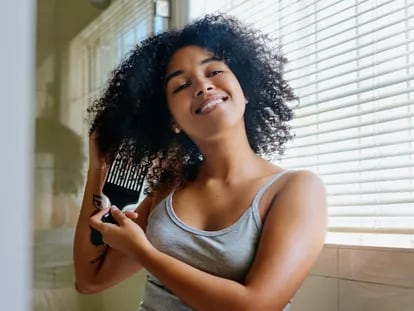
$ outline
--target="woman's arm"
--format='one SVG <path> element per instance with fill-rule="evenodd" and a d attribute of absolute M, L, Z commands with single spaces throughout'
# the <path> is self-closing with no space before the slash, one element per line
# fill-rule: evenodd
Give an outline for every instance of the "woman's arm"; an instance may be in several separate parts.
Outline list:
<path fill-rule="evenodd" d="M 183 301 L 195 310 L 282 310 L 300 286 L 316 259 L 323 245 L 326 228 L 326 203 L 324 187 L 319 178 L 308 172 L 293 173 L 273 202 L 265 221 L 255 260 L 243 284 L 206 273 L 180 261 L 157 250 L 146 240 L 143 232 L 134 231 L 134 241 L 127 245 L 118 238 L 112 238 L 113 243 L 118 245 L 133 256 L 139 259 L 143 266 L 154 275 Z M 121 228 L 101 223 L 95 218 L 92 224 L 99 229 L 106 231 L 109 236 L 117 236 L 110 233 L 113 229 L 127 228 L 122 236 L 127 236 L 126 231 L 133 230 L 127 217 L 115 211 L 113 216 L 121 223 Z"/>
<path fill-rule="evenodd" d="M 79 292 L 86 293 L 92 293 L 101 291 L 118 283 L 138 271 L 142 266 L 136 259 L 129 257 L 121 252 L 105 245 L 95 246 L 90 242 L 90 234 L 91 230 L 89 224 L 91 215 L 97 211 L 102 202 L 102 189 L 109 169 L 104 157 L 100 155 L 96 146 L 96 135 L 92 134 L 90 141 L 89 169 L 81 209 L 76 228 L 74 242 L 74 262 L 76 283 L 76 287 Z M 152 199 L 147 197 L 140 205 L 137 209 L 139 212 L 139 217 L 135 222 L 145 231 L 147 217 L 152 203 Z M 133 217 L 133 213 L 130 213 L 130 217 Z"/>
<path fill-rule="evenodd" d="M 128 256 L 119 251 L 112 248 L 107 245 L 94 246 L 89 239 L 91 230 L 89 225 L 90 217 L 96 210 L 95 204 L 99 199 L 102 193 L 102 189 L 106 174 L 99 170 L 95 171 L 89 171 L 84 194 L 82 205 L 75 232 L 74 247 L 74 260 L 76 283 L 77 290 L 82 293 L 93 293 L 101 291 L 110 287 L 120 282 L 140 270 L 142 266 L 137 259 Z M 151 197 L 147 197 L 140 205 L 137 209 L 139 216 L 136 223 L 145 231 L 147 217 L 152 201 Z"/>

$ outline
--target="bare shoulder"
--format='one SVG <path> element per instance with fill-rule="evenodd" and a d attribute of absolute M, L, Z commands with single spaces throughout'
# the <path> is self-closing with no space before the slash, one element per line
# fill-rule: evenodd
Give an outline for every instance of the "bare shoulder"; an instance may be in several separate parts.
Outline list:
<path fill-rule="evenodd" d="M 317 185 L 317 183 L 320 187 L 324 188 L 322 179 L 316 174 L 308 170 L 296 170 L 288 172 L 289 179 L 288 177 L 289 183 L 300 183 L 304 185 Z"/>
<path fill-rule="evenodd" d="M 263 301 L 267 300 L 275 305 L 284 306 L 295 293 L 309 272 L 323 246 L 327 225 L 327 217 L 325 187 L 320 177 L 306 169 L 299 171 L 289 171 L 283 176 L 284 180 L 274 197 L 265 220 L 255 259 L 246 279 L 247 286 L 255 289 L 263 296 Z M 273 294 L 277 288 L 278 296 Z M 270 310 L 270 306 L 263 309 Z"/>
<path fill-rule="evenodd" d="M 304 197 L 308 196 L 325 198 L 326 196 L 325 186 L 321 178 L 316 174 L 310 171 L 306 170 L 298 170 L 296 171 L 288 172 L 286 177 L 286 181 L 281 188 L 277 195 L 278 197 L 287 195 L 291 196 L 293 195 L 297 195 L 303 198 Z"/>
<path fill-rule="evenodd" d="M 156 187 L 156 190 L 146 196 L 141 202 L 135 209 L 139 216 L 136 221 L 138 225 L 140 225 L 145 231 L 146 225 L 147 227 L 148 218 L 152 211 L 161 201 L 163 199 L 168 195 L 172 188 L 170 187 Z"/>
<path fill-rule="evenodd" d="M 267 222 L 279 223 L 281 219 L 284 219 L 285 224 L 293 224 L 301 221 L 308 222 L 316 218 L 322 220 L 326 218 L 327 212 L 326 192 L 324 184 L 321 178 L 316 174 L 307 170 L 288 171 L 280 188 L 277 192 L 270 207 L 269 217 L 267 217 Z"/>
<path fill-rule="evenodd" d="M 157 185 L 156 190 L 153 191 L 151 195 L 152 200 L 151 201 L 150 211 L 152 211 L 168 194 L 172 191 L 173 187 L 174 186 L 158 186 Z"/>

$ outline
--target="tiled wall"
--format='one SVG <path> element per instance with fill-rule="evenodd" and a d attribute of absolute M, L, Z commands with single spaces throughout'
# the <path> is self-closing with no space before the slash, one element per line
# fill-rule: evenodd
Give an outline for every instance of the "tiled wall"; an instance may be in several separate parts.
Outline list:
<path fill-rule="evenodd" d="M 115 310 L 130 311 L 134 311 L 138 310 L 141 301 L 143 297 L 146 273 L 144 269 L 138 273 L 125 281 L 119 284 L 114 287 L 109 289 L 102 293 L 102 306 L 100 311 L 111 311 Z"/>
<path fill-rule="evenodd" d="M 294 298 L 291 311 L 414 311 L 414 250 L 342 246 L 326 245 L 323 250 L 318 261 Z"/>
<path fill-rule="evenodd" d="M 316 264 L 302 286 L 294 297 L 291 311 L 414 311 L 414 250 L 340 246 L 326 245 L 323 250 Z M 145 272 L 143 271 L 132 278 L 103 293 L 102 304 L 102 311 L 107 311 L 117 309 L 129 311 L 135 311 L 142 296 Z"/>

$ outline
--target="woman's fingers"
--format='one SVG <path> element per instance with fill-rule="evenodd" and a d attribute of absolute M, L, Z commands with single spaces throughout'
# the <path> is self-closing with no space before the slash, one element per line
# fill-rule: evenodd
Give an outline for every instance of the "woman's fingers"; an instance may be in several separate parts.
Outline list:
<path fill-rule="evenodd" d="M 124 212 L 125 216 L 127 216 L 129 218 L 133 220 L 136 220 L 138 217 L 138 213 L 133 211 L 126 211 Z"/>
<path fill-rule="evenodd" d="M 89 225 L 99 231 L 102 231 L 103 227 L 106 224 L 102 221 L 102 217 L 110 211 L 110 208 L 104 208 L 89 218 Z"/>
<path fill-rule="evenodd" d="M 102 218 L 109 212 L 111 213 L 112 217 L 116 220 L 118 224 L 125 222 L 125 220 L 129 219 L 134 220 L 138 218 L 138 213 L 131 211 L 122 212 L 122 211 L 117 208 L 117 207 L 113 206 L 109 208 L 105 208 L 101 210 L 92 216 L 90 218 L 90 225 L 94 228 L 98 230 L 104 226 L 107 222 L 103 221 Z"/>
<path fill-rule="evenodd" d="M 113 217 L 117 222 L 117 223 L 121 225 L 121 224 L 125 222 L 128 218 L 123 212 L 116 207 L 112 206 L 110 210 L 111 214 Z"/>
<path fill-rule="evenodd" d="M 90 217 L 89 223 L 91 227 L 99 231 L 102 235 L 102 239 L 104 243 L 112 247 L 112 243 L 119 238 L 121 231 L 128 227 L 127 223 L 137 218 L 138 216 L 137 212 L 129 211 L 123 212 L 113 205 L 111 208 L 106 208 L 101 210 L 94 215 Z M 110 214 L 115 222 L 115 225 L 113 221 L 109 222 L 103 220 L 104 215 Z"/>

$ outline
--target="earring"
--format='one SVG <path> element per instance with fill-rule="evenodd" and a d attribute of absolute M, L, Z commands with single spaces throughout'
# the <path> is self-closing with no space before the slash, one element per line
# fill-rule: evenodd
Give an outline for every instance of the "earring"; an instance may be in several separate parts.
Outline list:
<path fill-rule="evenodd" d="M 246 106 L 249 102 L 247 98 L 246 97 L 245 101 Z"/>
<path fill-rule="evenodd" d="M 179 134 L 181 131 L 181 129 L 175 125 L 173 125 L 173 130 L 175 134 Z"/>

